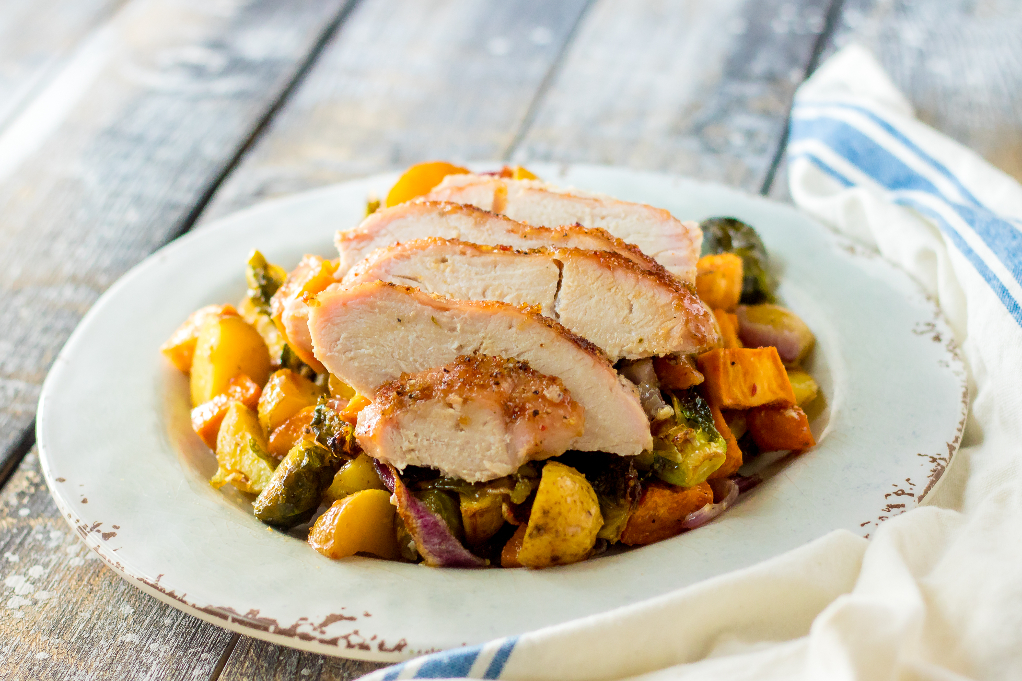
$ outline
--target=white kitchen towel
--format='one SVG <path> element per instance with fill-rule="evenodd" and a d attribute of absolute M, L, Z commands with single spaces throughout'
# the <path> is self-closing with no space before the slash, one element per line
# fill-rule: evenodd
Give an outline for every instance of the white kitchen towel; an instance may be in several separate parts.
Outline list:
<path fill-rule="evenodd" d="M 969 368 L 972 403 L 964 444 L 947 473 L 922 506 L 885 522 L 869 541 L 841 530 L 767 562 L 618 610 L 472 648 L 444 652 L 378 671 L 368 679 L 467 677 L 513 679 L 863 679 L 1022 679 L 1022 220 L 1022 187 L 972 152 L 917 121 L 910 106 L 866 49 L 850 45 L 830 59 L 796 93 L 788 152 L 791 196 L 800 207 L 843 233 L 873 247 L 913 275 L 939 303 L 951 325 Z"/>

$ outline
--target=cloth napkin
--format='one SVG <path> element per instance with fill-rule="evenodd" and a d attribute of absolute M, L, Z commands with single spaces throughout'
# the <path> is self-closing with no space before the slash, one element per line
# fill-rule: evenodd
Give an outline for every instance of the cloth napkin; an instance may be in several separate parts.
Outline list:
<path fill-rule="evenodd" d="M 869 52 L 853 44 L 832 57 L 798 90 L 793 107 L 788 152 L 791 195 L 798 206 L 848 236 L 868 244 L 912 274 L 941 305 L 969 368 L 972 403 L 962 448 L 923 505 L 885 522 L 869 541 L 841 530 L 769 561 L 632 606 L 480 646 L 439 653 L 380 670 L 367 679 L 467 677 L 494 679 L 838 679 L 1022 679 L 1022 198 L 1022 187 L 972 152 L 922 124 Z"/>

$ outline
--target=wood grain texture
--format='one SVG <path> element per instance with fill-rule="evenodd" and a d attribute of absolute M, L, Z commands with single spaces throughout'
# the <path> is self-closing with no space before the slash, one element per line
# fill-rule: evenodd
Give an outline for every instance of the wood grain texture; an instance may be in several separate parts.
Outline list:
<path fill-rule="evenodd" d="M 0 496 L 0 677 L 8 681 L 55 679 L 208 679 L 232 634 L 163 605 L 115 575 L 81 541 L 55 508 L 41 475 L 35 450 L 29 453 Z"/>
<path fill-rule="evenodd" d="M 45 85 L 82 39 L 92 29 L 106 20 L 125 0 L 5 0 L 0 8 L 0 128 Z"/>
<path fill-rule="evenodd" d="M 602 0 L 588 15 L 513 158 L 524 162 L 530 159 L 607 164 L 674 172 L 757 191 L 771 164 L 784 127 L 792 93 L 801 80 L 830 5 L 829 0 L 722 0 L 718 2 L 651 0 Z"/>
<path fill-rule="evenodd" d="M 438 157 L 457 160 L 498 158 L 512 141 L 538 90 L 589 0 L 480 0 L 366 0 L 354 11 L 287 107 L 221 190 L 202 220 L 214 218 L 267 197 L 290 193 Z"/>
<path fill-rule="evenodd" d="M 349 681 L 386 666 L 385 664 L 342 659 L 307 653 L 242 636 L 230 656 L 219 677 L 219 681 L 283 681 L 288 680 L 311 681 Z"/>
<path fill-rule="evenodd" d="M 1022 4 L 1016 0 L 950 0 L 943 2 L 914 2 L 910 0 L 845 0 L 840 24 L 824 55 L 853 40 L 870 48 L 895 82 L 916 108 L 918 118 L 983 155 L 989 162 L 1022 181 Z"/>
<path fill-rule="evenodd" d="M 0 292 L 5 302 L 0 311 L 0 462 L 31 424 L 41 383 L 52 360 L 80 318 L 102 292 L 125 271 L 181 230 L 193 209 L 221 173 L 342 7 L 346 0 L 304 0 L 283 4 L 269 0 L 134 0 L 90 36 L 43 90 L 0 133 Z"/>

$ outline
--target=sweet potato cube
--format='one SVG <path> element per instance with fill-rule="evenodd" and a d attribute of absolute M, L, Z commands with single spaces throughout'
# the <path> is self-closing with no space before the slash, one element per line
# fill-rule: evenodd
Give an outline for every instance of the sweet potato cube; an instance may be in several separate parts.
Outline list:
<path fill-rule="evenodd" d="M 644 492 L 635 510 L 629 519 L 619 541 L 627 545 L 645 545 L 657 542 L 679 534 L 683 530 L 682 523 L 689 514 L 712 502 L 713 495 L 710 485 L 704 482 L 689 488 L 681 488 L 657 482 L 649 485 Z"/>
<path fill-rule="evenodd" d="M 711 404 L 710 409 L 713 418 L 715 427 L 724 438 L 727 444 L 726 457 L 724 463 L 715 471 L 709 475 L 708 480 L 715 480 L 729 477 L 737 472 L 743 462 L 743 455 L 735 437 L 719 409 Z"/>
<path fill-rule="evenodd" d="M 180 371 L 187 373 L 190 371 L 200 329 L 206 321 L 224 315 L 237 315 L 235 308 L 229 305 L 210 305 L 193 312 L 188 318 L 159 349 Z"/>
<path fill-rule="evenodd" d="M 724 348 L 742 348 L 743 345 L 739 338 L 738 331 L 738 315 L 729 313 L 722 309 L 718 308 L 713 310 L 714 315 L 720 328 Z"/>
<path fill-rule="evenodd" d="M 519 555 L 527 528 L 527 524 L 521 524 L 502 549 L 500 563 L 502 568 L 510 568 L 523 567 L 523 565 L 519 560 Z"/>
<path fill-rule="evenodd" d="M 794 406 L 795 397 L 784 366 L 775 347 L 760 348 L 734 348 L 713 350 L 699 356 L 697 362 L 706 379 L 704 386 L 707 401 L 720 409 L 746 409 L 762 406 Z"/>
<path fill-rule="evenodd" d="M 669 356 L 654 358 L 653 363 L 655 372 L 662 388 L 676 390 L 683 390 L 702 383 L 705 378 L 698 370 L 692 358 L 688 356 Z"/>
<path fill-rule="evenodd" d="M 271 432 L 268 443 L 268 453 L 278 460 L 282 460 L 296 443 L 301 439 L 312 422 L 315 415 L 315 406 L 310 406 L 302 409 Z"/>
<path fill-rule="evenodd" d="M 804 450 L 816 445 L 806 414 L 797 405 L 789 407 L 762 407 L 750 410 L 747 415 L 748 427 L 757 446 L 763 451 L 794 450 Z"/>
<path fill-rule="evenodd" d="M 193 429 L 210 449 L 215 449 L 219 430 L 231 402 L 235 401 L 240 402 L 250 409 L 255 409 L 261 394 L 261 387 L 245 375 L 241 374 L 231 379 L 225 392 L 218 395 L 211 400 L 196 407 L 191 412 L 191 420 Z"/>
<path fill-rule="evenodd" d="M 711 308 L 716 309 L 732 310 L 739 304 L 743 283 L 743 262 L 740 256 L 731 253 L 702 256 L 697 263 L 696 287 L 699 298 Z"/>

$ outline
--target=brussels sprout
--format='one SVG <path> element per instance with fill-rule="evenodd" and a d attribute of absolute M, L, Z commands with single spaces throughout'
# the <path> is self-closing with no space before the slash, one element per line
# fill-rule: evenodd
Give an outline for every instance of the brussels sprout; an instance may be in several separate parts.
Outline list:
<path fill-rule="evenodd" d="M 307 438 L 299 441 L 277 467 L 270 482 L 253 504 L 255 516 L 264 523 L 285 528 L 300 524 L 310 519 L 319 505 L 323 495 L 330 485 L 341 461 L 330 449 L 313 439 Z"/>
<path fill-rule="evenodd" d="M 708 404 L 693 389 L 671 394 L 675 415 L 666 421 L 655 432 L 652 469 L 655 475 L 666 482 L 683 487 L 691 487 L 701 483 L 725 462 L 727 448 L 726 441 L 715 428 L 712 414 Z"/>
<path fill-rule="evenodd" d="M 247 295 L 257 309 L 264 314 L 270 315 L 270 300 L 286 279 L 287 273 L 280 267 L 269 263 L 257 249 L 250 254 L 246 269 L 246 278 L 248 285 Z"/>
<path fill-rule="evenodd" d="M 768 254 L 759 236 L 751 226 L 733 217 L 714 217 L 703 221 L 700 226 L 703 231 L 702 255 L 717 254 L 727 252 L 734 253 L 742 258 L 744 275 L 740 302 L 744 304 L 773 303 L 776 284 L 768 269 Z"/>
<path fill-rule="evenodd" d="M 559 460 L 579 470 L 591 484 L 597 496 L 604 522 L 596 537 L 613 543 L 618 541 L 631 515 L 638 503 L 641 492 L 638 471 L 636 467 L 636 457 L 624 457 L 595 451 L 562 456 Z"/>

